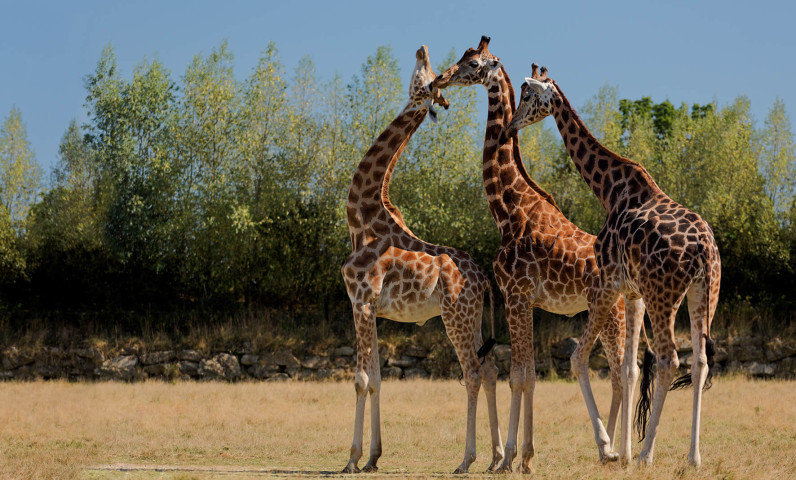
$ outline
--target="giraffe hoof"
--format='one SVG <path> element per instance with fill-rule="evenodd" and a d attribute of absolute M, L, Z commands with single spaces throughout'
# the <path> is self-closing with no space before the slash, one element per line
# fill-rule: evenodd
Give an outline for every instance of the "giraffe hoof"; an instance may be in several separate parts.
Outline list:
<path fill-rule="evenodd" d="M 368 464 L 364 466 L 361 471 L 364 472 L 369 473 L 376 472 L 378 471 L 378 467 L 376 465 L 372 465 Z"/>
<path fill-rule="evenodd" d="M 522 465 L 520 470 L 522 474 L 531 474 L 535 472 L 531 466 Z"/>
<path fill-rule="evenodd" d="M 600 454 L 600 461 L 603 465 L 604 464 L 611 462 L 615 462 L 619 460 L 619 454 L 615 452 L 610 452 L 606 454 Z"/>
<path fill-rule="evenodd" d="M 493 472 L 495 473 L 502 474 L 506 474 L 514 472 L 513 471 L 511 464 L 503 464 L 498 468 Z"/>
<path fill-rule="evenodd" d="M 361 470 L 354 465 L 352 464 L 348 464 L 341 472 L 341 473 L 346 474 L 353 474 L 360 473 Z"/>
<path fill-rule="evenodd" d="M 454 470 L 453 474 L 456 475 L 463 474 L 467 474 L 468 472 L 467 470 L 460 468 L 462 467 L 458 467 Z"/>

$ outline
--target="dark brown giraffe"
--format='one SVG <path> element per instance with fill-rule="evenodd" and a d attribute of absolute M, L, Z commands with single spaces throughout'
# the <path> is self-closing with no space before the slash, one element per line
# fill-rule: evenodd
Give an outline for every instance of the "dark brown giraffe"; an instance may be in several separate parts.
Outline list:
<path fill-rule="evenodd" d="M 423 325 L 429 318 L 440 315 L 460 361 L 468 397 L 466 446 L 464 460 L 454 473 L 467 472 L 476 455 L 475 430 L 477 400 L 482 381 L 486 392 L 493 448 L 491 469 L 503 459 L 503 449 L 498 426 L 496 399 L 497 369 L 492 358 L 485 356 L 494 339 L 485 344 L 480 333 L 484 294 L 488 291 L 493 308 L 491 287 L 487 276 L 468 254 L 452 248 L 430 244 L 419 239 L 407 228 L 399 211 L 389 202 L 388 187 L 392 171 L 409 140 L 430 111 L 433 117 L 432 102 L 448 107 L 439 90 L 429 87 L 435 76 L 430 64 L 427 48 L 423 46 L 416 53 L 417 60 L 410 84 L 408 104 L 371 146 L 357 168 L 350 187 L 346 209 L 353 251 L 342 267 L 343 278 L 352 303 L 357 341 L 357 364 L 355 376 L 356 410 L 354 433 L 350 459 L 343 472 L 359 472 L 357 464 L 362 454 L 364 411 L 367 393 L 371 395 L 371 441 L 370 458 L 363 470 L 374 471 L 382 451 L 381 444 L 379 398 L 381 380 L 376 331 L 376 317 Z M 492 315 L 492 329 L 494 337 L 494 320 Z"/>
<path fill-rule="evenodd" d="M 489 207 L 501 234 L 501 246 L 493 264 L 497 282 L 505 298 L 512 350 L 510 382 L 512 396 L 506 456 L 500 471 L 511 471 L 517 448 L 520 409 L 524 392 L 525 408 L 521 470 L 529 473 L 534 452 L 533 435 L 533 397 L 535 382 L 532 310 L 536 307 L 555 313 L 571 315 L 588 309 L 599 274 L 593 251 L 595 237 L 581 230 L 563 216 L 552 198 L 529 177 L 523 165 L 516 135 L 499 147 L 498 136 L 514 113 L 514 92 L 509 78 L 499 61 L 488 49 L 489 37 L 482 37 L 479 47 L 468 49 L 459 61 L 439 76 L 431 85 L 442 88 L 452 85 L 484 85 L 488 90 L 489 108 L 483 154 L 483 180 Z M 624 347 L 624 305 L 620 298 L 612 307 L 609 318 L 591 318 L 571 361 L 573 371 L 578 378 L 591 419 L 601 460 L 615 460 L 619 456 L 612 451 L 621 396 L 620 366 Z M 590 386 L 588 374 L 589 353 L 598 337 L 602 340 L 611 369 L 613 394 L 607 432 L 601 420 Z M 633 315 L 643 315 L 643 304 L 637 302 L 630 305 Z"/>
<path fill-rule="evenodd" d="M 688 459 L 691 464 L 700 465 L 699 437 L 702 390 L 708 378 L 713 352 L 710 327 L 718 300 L 721 270 L 719 253 L 710 227 L 699 215 L 676 203 L 665 194 L 642 166 L 607 149 L 590 133 L 556 83 L 533 65 L 533 74 L 522 86 L 520 104 L 513 119 L 500 138 L 508 141 L 523 127 L 553 115 L 568 152 L 581 175 L 601 202 L 608 215 L 595 244 L 595 251 L 601 271 L 600 284 L 593 313 L 598 318 L 606 317 L 618 295 L 622 292 L 626 299 L 643 299 L 650 317 L 653 332 L 658 374 L 649 426 L 642 408 L 641 436 L 647 426 L 646 437 L 639 459 L 640 464 L 652 464 L 655 439 L 665 398 L 679 365 L 673 331 L 675 315 L 684 297 L 688 298 L 694 361 L 690 376 L 681 377 L 675 386 L 694 384 L 691 445 Z M 620 456 L 624 462 L 630 458 L 630 410 L 638 371 L 636 355 L 643 318 L 638 317 L 627 323 L 627 342 L 622 369 L 624 388 Z"/>

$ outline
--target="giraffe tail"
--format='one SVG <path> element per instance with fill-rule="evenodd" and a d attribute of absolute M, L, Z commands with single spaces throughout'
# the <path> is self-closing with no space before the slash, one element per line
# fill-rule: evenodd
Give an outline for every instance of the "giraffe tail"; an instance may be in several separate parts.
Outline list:
<path fill-rule="evenodd" d="M 494 297 L 491 283 L 488 279 L 484 281 L 486 286 L 485 290 L 488 294 L 490 306 L 491 337 L 484 342 L 477 352 L 477 357 L 483 360 L 496 344 L 495 333 L 494 310 Z"/>
<path fill-rule="evenodd" d="M 644 440 L 651 407 L 651 400 L 654 395 L 654 366 L 656 358 L 655 354 L 651 347 L 646 332 L 645 325 L 642 318 L 642 333 L 645 339 L 646 347 L 642 364 L 642 372 L 640 388 L 640 396 L 636 406 L 635 417 L 635 424 L 636 430 L 640 438 L 640 442 Z"/>

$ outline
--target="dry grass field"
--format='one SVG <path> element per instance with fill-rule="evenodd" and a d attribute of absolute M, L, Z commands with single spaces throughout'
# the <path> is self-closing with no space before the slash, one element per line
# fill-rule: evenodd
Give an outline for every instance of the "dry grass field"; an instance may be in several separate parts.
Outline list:
<path fill-rule="evenodd" d="M 0 478 L 279 478 L 301 476 L 335 476 L 347 461 L 353 425 L 354 389 L 351 383 L 114 383 L 0 383 Z M 576 383 L 559 381 L 537 383 L 535 423 L 537 454 L 534 460 L 537 478 L 735 478 L 796 478 L 796 382 L 760 382 L 737 378 L 719 378 L 704 399 L 702 444 L 703 468 L 696 470 L 685 466 L 689 446 L 691 393 L 672 392 L 667 401 L 657 445 L 654 467 L 646 469 L 599 465 L 586 410 Z M 382 393 L 383 454 L 377 476 L 417 478 L 445 476 L 460 463 L 464 445 L 465 393 L 455 381 L 384 381 Z M 489 442 L 484 395 L 479 404 L 478 443 L 479 458 L 470 470 L 478 477 L 488 464 Z M 505 440 L 509 387 L 502 381 L 498 388 L 501 428 Z M 607 379 L 593 381 L 598 403 L 606 410 L 610 392 Z"/>

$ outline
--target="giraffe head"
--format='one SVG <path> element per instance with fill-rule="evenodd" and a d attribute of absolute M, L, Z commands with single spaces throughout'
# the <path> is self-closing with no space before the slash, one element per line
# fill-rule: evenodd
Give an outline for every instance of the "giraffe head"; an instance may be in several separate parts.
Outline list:
<path fill-rule="evenodd" d="M 437 77 L 431 85 L 438 88 L 445 88 L 451 85 L 466 86 L 478 84 L 487 85 L 501 68 L 502 65 L 498 58 L 490 53 L 488 49 L 490 37 L 482 36 L 479 44 L 477 48 L 469 48 L 458 62 Z"/>
<path fill-rule="evenodd" d="M 500 145 L 504 143 L 521 129 L 537 122 L 552 114 L 554 102 L 560 95 L 552 79 L 547 77 L 547 67 L 542 67 L 540 72 L 538 65 L 533 63 L 531 77 L 526 77 L 521 89 L 520 103 L 510 123 L 501 133 L 499 140 Z"/>
<path fill-rule="evenodd" d="M 409 90 L 409 104 L 418 106 L 420 108 L 427 108 L 433 121 L 437 121 L 437 114 L 431 105 L 436 104 L 448 110 L 449 104 L 438 88 L 432 86 L 432 81 L 437 77 L 431 65 L 427 46 L 423 45 L 416 51 L 416 64 L 410 81 Z"/>

